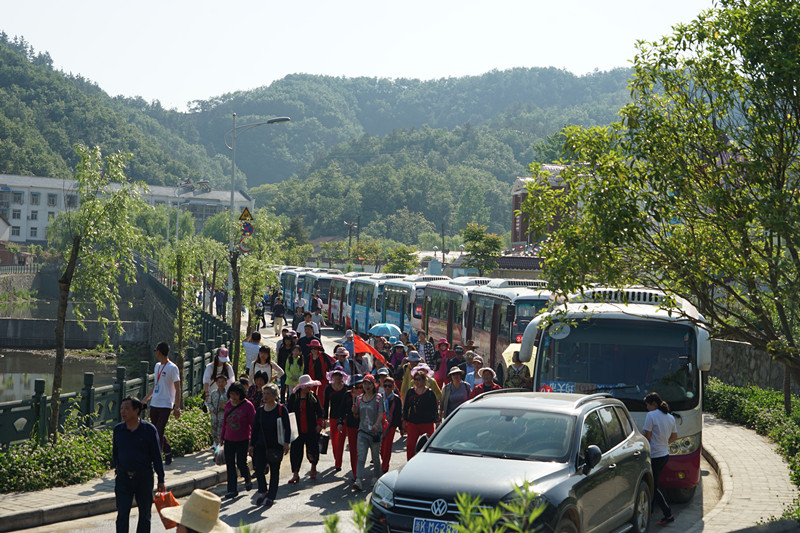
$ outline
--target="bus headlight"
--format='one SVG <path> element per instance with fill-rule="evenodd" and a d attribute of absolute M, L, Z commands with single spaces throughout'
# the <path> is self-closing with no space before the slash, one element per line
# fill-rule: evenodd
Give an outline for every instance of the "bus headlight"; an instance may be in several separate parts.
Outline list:
<path fill-rule="evenodd" d="M 701 434 L 696 434 L 680 437 L 669 445 L 669 451 L 670 455 L 688 455 L 693 453 L 699 449 L 701 442 Z"/>

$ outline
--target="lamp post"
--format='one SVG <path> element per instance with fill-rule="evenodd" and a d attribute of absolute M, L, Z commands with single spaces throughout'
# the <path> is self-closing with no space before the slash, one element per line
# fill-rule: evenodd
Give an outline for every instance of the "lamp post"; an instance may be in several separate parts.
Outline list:
<path fill-rule="evenodd" d="M 439 249 L 438 246 L 433 246 L 434 255 L 434 259 L 438 258 L 437 257 L 436 255 Z"/>
<path fill-rule="evenodd" d="M 465 245 L 461 244 L 460 246 L 459 244 L 459 252 L 460 250 L 459 256 L 463 255 L 463 252 L 465 248 Z"/>
<path fill-rule="evenodd" d="M 351 247 L 352 235 L 353 229 L 357 229 L 359 227 L 356 223 L 344 221 L 344 225 L 348 227 L 348 247 L 347 260 L 349 264 L 351 257 Z M 360 216 L 359 219 L 360 221 Z"/>
<path fill-rule="evenodd" d="M 264 121 L 238 126 L 236 124 L 236 113 L 232 114 L 232 129 L 227 132 L 224 137 L 226 146 L 232 151 L 231 188 L 231 194 L 230 205 L 232 221 L 235 223 L 235 195 L 236 143 L 237 135 L 245 132 L 260 126 L 269 125 L 291 121 L 289 117 L 276 117 Z M 230 248 L 232 251 L 234 242 L 232 237 Z M 227 143 L 228 136 L 231 136 L 231 144 Z"/>

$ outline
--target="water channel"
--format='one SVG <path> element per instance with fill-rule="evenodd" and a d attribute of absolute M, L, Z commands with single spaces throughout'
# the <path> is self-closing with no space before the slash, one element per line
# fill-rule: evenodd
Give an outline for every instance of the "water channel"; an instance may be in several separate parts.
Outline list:
<path fill-rule="evenodd" d="M 55 352 L 37 351 L 33 352 L 10 349 L 0 349 L 0 403 L 31 398 L 34 393 L 34 384 L 36 379 L 44 379 L 46 383 L 45 393 L 49 395 L 52 391 L 53 373 L 55 361 Z M 78 391 L 83 388 L 85 372 L 94 372 L 95 377 L 94 382 L 96 386 L 112 384 L 115 380 L 117 363 L 113 361 L 98 360 L 93 358 L 67 357 L 65 361 L 62 389 L 64 393 Z"/>

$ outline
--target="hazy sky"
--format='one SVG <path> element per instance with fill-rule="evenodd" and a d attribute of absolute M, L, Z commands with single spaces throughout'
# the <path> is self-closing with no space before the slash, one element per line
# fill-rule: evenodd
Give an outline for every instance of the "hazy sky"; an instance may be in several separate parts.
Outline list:
<path fill-rule="evenodd" d="M 701 10 L 711 7 L 712 0 L 547 0 L 426 0 L 407 0 L 393 4 L 385 1 L 259 0 L 171 0 L 123 2 L 108 0 L 0 0 L 0 30 L 11 36 L 23 36 L 37 51 L 49 51 L 56 68 L 91 79 L 110 95 L 141 96 L 184 111 L 188 101 L 264 86 L 291 73 L 426 79 L 480 74 L 495 69 L 554 66 L 579 74 L 629 65 L 638 39 L 654 40 L 669 32 L 672 24 L 691 21 Z"/>

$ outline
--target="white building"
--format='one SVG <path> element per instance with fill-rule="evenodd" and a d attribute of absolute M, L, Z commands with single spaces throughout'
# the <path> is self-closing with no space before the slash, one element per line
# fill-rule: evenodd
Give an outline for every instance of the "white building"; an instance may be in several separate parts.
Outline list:
<path fill-rule="evenodd" d="M 2 229 L 8 226 L 8 241 L 31 244 L 45 244 L 48 226 L 52 218 L 62 211 L 78 208 L 79 200 L 75 180 L 64 179 L 0 174 L 0 234 L 4 233 Z M 145 196 L 146 203 L 154 206 L 168 204 L 173 207 L 178 205 L 181 210 L 188 210 L 195 218 L 197 229 L 201 228 L 206 219 L 230 208 L 231 198 L 231 191 L 211 190 L 206 181 L 202 180 L 195 184 L 188 181 L 176 187 L 152 186 Z M 235 191 L 234 198 L 235 209 L 238 214 L 246 207 L 252 212 L 255 201 L 242 191 Z"/>

